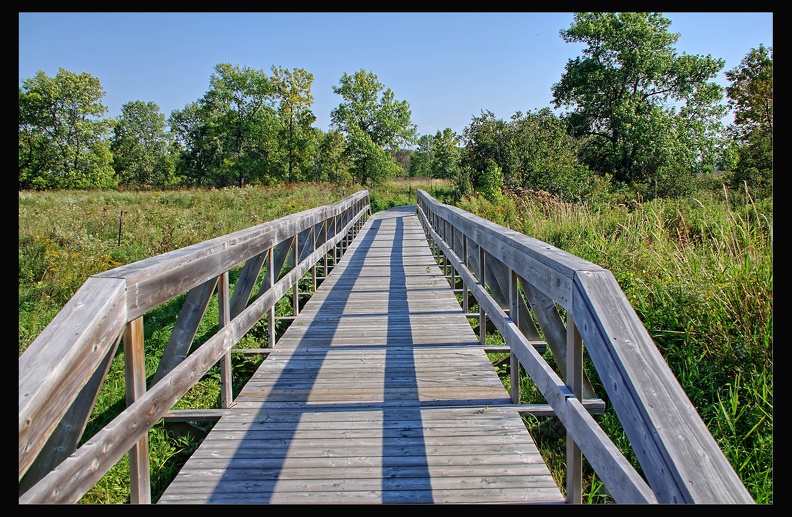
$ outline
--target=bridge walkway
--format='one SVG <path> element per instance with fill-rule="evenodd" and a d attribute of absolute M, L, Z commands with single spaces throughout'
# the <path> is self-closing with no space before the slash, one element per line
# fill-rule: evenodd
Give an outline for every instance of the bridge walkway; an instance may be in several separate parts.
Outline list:
<path fill-rule="evenodd" d="M 506 392 L 433 256 L 413 207 L 400 207 L 374 214 L 242 390 L 158 501 L 162 504 L 382 504 L 561 503 L 566 502 L 523 423 Z"/>

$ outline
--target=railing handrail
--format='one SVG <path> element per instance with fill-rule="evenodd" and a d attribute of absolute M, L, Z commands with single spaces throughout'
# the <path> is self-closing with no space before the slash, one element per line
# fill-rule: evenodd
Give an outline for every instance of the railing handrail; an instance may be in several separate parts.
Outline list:
<path fill-rule="evenodd" d="M 510 316 L 516 308 L 507 313 L 490 298 L 484 284 L 494 283 L 487 274 L 469 270 L 470 262 L 479 265 L 476 251 L 512 273 L 511 292 L 516 293 L 518 284 L 537 298 L 547 298 L 567 311 L 568 329 L 570 322 L 585 346 L 640 464 L 656 500 L 662 503 L 750 503 L 754 501 L 693 406 L 611 273 L 607 270 L 555 247 L 452 206 L 440 203 L 423 190 L 417 192 L 417 211 L 428 232 L 441 248 L 489 316 L 579 447 L 617 502 L 647 502 L 652 501 L 619 457 L 615 466 L 612 444 L 589 414 L 583 409 L 571 383 L 564 383 L 533 348 Z"/>
<path fill-rule="evenodd" d="M 79 398 L 86 396 L 84 388 L 95 378 L 104 379 L 105 368 L 127 326 L 147 312 L 194 288 L 218 278 L 240 264 L 255 261 L 290 239 L 296 243 L 299 236 L 313 232 L 307 257 L 299 253 L 291 271 L 259 292 L 256 300 L 237 314 L 213 336 L 81 447 L 20 496 L 20 502 L 75 502 L 111 467 L 230 349 L 301 277 L 353 230 L 370 210 L 368 191 L 362 190 L 334 204 L 308 210 L 108 271 L 90 277 L 19 359 L 19 477 L 20 481 L 46 445 L 49 438 Z M 321 225 L 320 237 L 314 234 Z"/>

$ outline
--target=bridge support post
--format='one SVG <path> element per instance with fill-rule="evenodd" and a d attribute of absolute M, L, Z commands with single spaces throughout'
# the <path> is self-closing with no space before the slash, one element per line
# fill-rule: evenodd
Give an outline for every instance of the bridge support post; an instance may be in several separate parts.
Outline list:
<path fill-rule="evenodd" d="M 230 407 L 233 398 L 232 385 L 231 360 L 231 356 L 230 352 L 226 352 L 220 359 L 220 371 L 221 389 L 220 398 L 221 408 L 226 409 Z M 228 271 L 221 273 L 218 284 L 218 319 L 218 329 L 221 329 L 229 324 L 230 320 L 229 297 L 229 282 Z"/>
<path fill-rule="evenodd" d="M 275 345 L 276 334 L 275 323 L 275 310 L 274 305 L 268 310 L 268 347 L 273 348 Z M 268 288 L 274 285 L 275 280 L 274 267 L 274 247 L 268 250 L 267 255 L 267 282 L 266 284 Z"/>
<path fill-rule="evenodd" d="M 577 399 L 582 400 L 583 372 L 583 350 L 582 339 L 573 317 L 571 309 L 567 313 L 566 338 L 567 336 L 566 372 L 567 384 Z M 566 438 L 567 476 L 567 502 L 571 504 L 582 504 L 582 452 L 571 436 L 567 431 Z"/>
<path fill-rule="evenodd" d="M 292 251 L 292 267 L 297 269 L 299 262 L 299 242 L 298 235 L 293 236 Z M 293 316 L 296 317 L 299 312 L 299 277 L 295 282 L 293 289 L 293 297 L 292 301 L 293 309 Z"/>
<path fill-rule="evenodd" d="M 519 329 L 519 288 L 517 274 L 513 270 L 509 270 L 509 317 Z M 520 404 L 520 364 L 516 354 L 510 352 L 510 375 L 511 399 L 514 404 Z"/>
<path fill-rule="evenodd" d="M 479 251 L 479 269 L 478 274 L 479 282 L 483 291 L 486 289 L 485 272 L 485 263 L 486 259 L 485 252 L 482 246 L 479 245 L 478 249 Z M 480 343 L 482 346 L 486 346 L 486 313 L 484 307 L 479 303 L 479 333 Z"/>
<path fill-rule="evenodd" d="M 143 320 L 142 316 L 127 323 L 124 333 L 123 340 L 125 363 L 126 402 L 128 407 L 146 393 L 146 379 L 145 366 Z M 148 435 L 144 434 L 140 439 L 129 451 L 130 485 L 130 504 L 151 504 L 150 474 L 149 469 L 150 465 Z"/>
<path fill-rule="evenodd" d="M 463 312 L 467 315 L 469 311 L 468 290 L 467 284 L 463 278 L 462 283 L 463 309 Z M 462 265 L 467 269 L 468 261 L 467 237 L 464 233 L 462 236 Z"/>

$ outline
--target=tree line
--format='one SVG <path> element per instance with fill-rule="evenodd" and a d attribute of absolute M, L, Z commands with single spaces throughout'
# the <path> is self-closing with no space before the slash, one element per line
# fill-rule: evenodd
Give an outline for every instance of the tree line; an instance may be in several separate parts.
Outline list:
<path fill-rule="evenodd" d="M 433 135 L 418 135 L 408 101 L 398 100 L 374 73 L 362 69 L 342 76 L 333 90 L 342 100 L 331 112 L 331 126 L 326 132 L 314 126 L 311 72 L 272 66 L 269 71 L 222 63 L 215 66 L 205 95 L 164 117 L 156 103 L 136 100 L 123 105 L 119 117 L 105 118 L 104 92 L 98 78 L 61 69 L 52 78 L 41 72 L 23 81 L 19 91 L 19 189 L 95 189 L 127 187 L 223 187 L 307 181 L 354 182 L 369 186 L 399 174 L 452 179 L 459 195 L 478 193 L 491 198 L 514 188 L 545 190 L 568 200 L 583 200 L 595 192 L 631 188 L 648 197 L 686 195 L 698 176 L 725 170 L 724 182 L 736 188 L 748 184 L 756 196 L 772 195 L 772 47 L 752 48 L 739 65 L 725 74 L 731 85 L 725 88 L 712 81 L 724 67 L 723 59 L 675 53 L 679 34 L 669 32 L 670 21 L 659 13 L 575 13 L 572 25 L 559 33 L 566 43 L 584 43 L 582 55 L 568 61 L 559 82 L 552 86 L 553 108 L 566 111 L 558 116 L 549 106 L 503 120 L 484 108 L 459 135 L 448 128 Z M 731 109 L 735 121 L 727 126 L 721 121 Z"/>

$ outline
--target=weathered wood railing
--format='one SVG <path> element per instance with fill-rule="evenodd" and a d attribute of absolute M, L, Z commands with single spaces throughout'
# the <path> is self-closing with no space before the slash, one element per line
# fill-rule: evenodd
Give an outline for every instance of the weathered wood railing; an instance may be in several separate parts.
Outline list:
<path fill-rule="evenodd" d="M 581 502 L 582 457 L 586 458 L 617 503 L 754 503 L 751 497 L 684 392 L 611 273 L 605 269 L 552 246 L 476 216 L 458 208 L 442 204 L 423 191 L 418 190 L 417 213 L 431 242 L 437 247 L 454 286 L 457 274 L 461 278 L 465 313 L 470 291 L 480 307 L 480 340 L 485 345 L 486 318 L 493 323 L 510 348 L 512 401 L 519 404 L 520 365 L 539 389 L 567 431 L 567 501 Z M 645 475 L 640 476 L 583 405 L 585 400 L 596 397 L 583 369 L 583 343 Z M 546 343 L 563 375 L 559 376 L 534 347 Z M 566 312 L 566 326 L 561 314 Z"/>
<path fill-rule="evenodd" d="M 370 213 L 368 191 L 361 191 L 337 203 L 313 209 L 91 276 L 19 359 L 19 457 L 20 503 L 75 503 L 129 451 L 131 503 L 150 503 L 148 432 L 210 368 L 219 363 L 221 371 L 221 407 L 226 409 L 231 401 L 230 349 L 266 314 L 268 318 L 269 347 L 274 345 L 274 305 L 292 289 L 295 315 L 298 310 L 298 283 L 311 269 L 316 283 L 316 263 L 323 261 L 323 272 L 336 262 Z M 125 360 L 127 408 L 79 448 L 79 442 L 111 362 L 122 339 Z M 146 387 L 143 334 L 143 315 L 183 294 L 188 293 L 150 387 Z M 214 293 L 218 292 L 219 322 L 217 333 L 188 355 L 199 325 Z M 233 295 L 229 297 L 228 272 L 243 264 Z M 250 296 L 261 274 L 261 285 L 255 297 Z"/>

